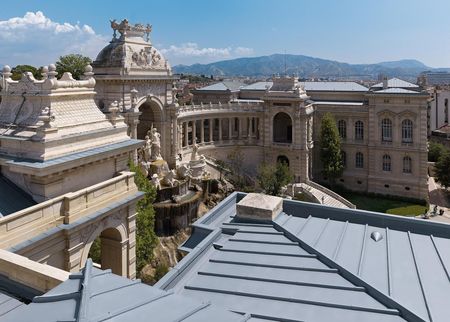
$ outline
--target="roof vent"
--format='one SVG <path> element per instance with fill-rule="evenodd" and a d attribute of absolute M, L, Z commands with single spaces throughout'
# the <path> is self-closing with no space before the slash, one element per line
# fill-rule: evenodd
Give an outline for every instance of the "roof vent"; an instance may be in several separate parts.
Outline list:
<path fill-rule="evenodd" d="M 373 231 L 370 236 L 375 242 L 377 242 L 381 240 L 382 238 L 383 240 L 383 237 L 381 233 L 377 231 Z"/>

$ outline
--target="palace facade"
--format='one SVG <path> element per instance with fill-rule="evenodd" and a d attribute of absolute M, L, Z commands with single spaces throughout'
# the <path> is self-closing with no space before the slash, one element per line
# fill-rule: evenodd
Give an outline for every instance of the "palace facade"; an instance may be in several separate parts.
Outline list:
<path fill-rule="evenodd" d="M 133 138 L 142 139 L 152 123 L 162 135 L 162 155 L 172 168 L 189 159 L 194 143 L 198 144 L 200 153 L 212 158 L 226 160 L 228 155 L 239 146 L 244 155 L 243 166 L 251 173 L 255 173 L 258 164 L 263 162 L 272 163 L 282 160 L 288 163 L 295 177 L 295 181 L 322 180 L 318 138 L 322 116 L 327 112 L 334 114 L 341 136 L 345 170 L 340 181 L 345 187 L 354 190 L 422 199 L 427 198 L 427 102 L 430 96 L 417 85 L 398 79 L 385 79 L 380 83 L 368 88 L 353 82 L 299 82 L 295 77 L 275 77 L 269 82 L 262 82 L 230 89 L 230 84 L 216 84 L 195 91 L 193 101 L 199 104 L 179 106 L 172 94 L 172 85 L 175 79 L 167 61 L 145 36 L 146 30 L 135 28 L 115 28 L 121 35 L 118 39 L 115 35 L 110 44 L 102 50 L 93 64 L 96 82 L 96 101 L 104 113 L 108 115 L 111 104 L 116 101 L 129 127 L 129 133 Z"/>

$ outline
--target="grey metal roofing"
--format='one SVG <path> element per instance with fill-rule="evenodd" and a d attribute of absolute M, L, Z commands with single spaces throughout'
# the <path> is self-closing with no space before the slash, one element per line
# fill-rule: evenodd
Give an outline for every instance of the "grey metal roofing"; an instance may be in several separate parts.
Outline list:
<path fill-rule="evenodd" d="M 156 285 L 160 288 L 191 297 L 210 301 L 233 311 L 271 320 L 308 321 L 448 321 L 450 314 L 450 225 L 364 211 L 334 208 L 313 204 L 284 200 L 283 211 L 274 221 L 263 224 L 238 222 L 234 219 L 235 205 L 245 194 L 233 194 L 193 226 L 193 236 L 182 246 L 191 252 Z"/>
<path fill-rule="evenodd" d="M 389 88 L 393 87 L 394 88 L 418 88 L 420 87 L 416 84 L 411 83 L 398 78 L 390 78 L 392 79 L 388 79 L 387 86 Z M 371 88 L 383 88 L 383 81 L 372 86 Z"/>
<path fill-rule="evenodd" d="M 233 91 L 238 91 L 241 87 L 245 86 L 245 84 L 241 82 L 237 81 L 223 81 L 221 82 L 206 86 L 202 88 L 197 89 L 197 91 L 224 91 L 228 90 Z"/>
<path fill-rule="evenodd" d="M 8 215 L 15 212 L 26 208 L 36 204 L 36 203 L 31 197 L 18 187 L 12 182 L 0 174 L 0 217 Z"/>
<path fill-rule="evenodd" d="M 420 92 L 416 91 L 410 90 L 403 88 L 390 87 L 390 88 L 383 89 L 374 91 L 374 93 L 383 93 L 400 94 L 421 94 Z"/>
<path fill-rule="evenodd" d="M 88 260 L 85 268 L 79 273 L 71 274 L 70 278 L 42 296 L 36 296 L 30 304 L 18 306 L 2 316 L 1 321 L 12 321 L 16 322 L 23 321 L 109 321 L 156 321 L 160 322 L 169 321 L 219 321 L 243 321 L 243 316 L 217 307 L 208 302 L 204 302 L 184 297 L 143 284 L 138 280 L 134 281 L 112 274 L 110 270 L 103 271 L 92 267 L 92 261 Z"/>
<path fill-rule="evenodd" d="M 355 82 L 335 81 L 307 81 L 305 82 L 299 82 L 300 85 L 304 86 L 306 91 L 330 91 L 361 92 L 365 92 L 369 89 Z M 265 90 L 267 86 L 271 87 L 273 83 L 269 81 L 270 82 L 259 82 L 246 86 L 241 89 L 245 90 Z"/>
<path fill-rule="evenodd" d="M 8 292 L 2 292 L 0 288 L 0 320 L 2 320 L 2 317 L 9 312 L 24 304 L 23 303 L 7 293 Z"/>
<path fill-rule="evenodd" d="M 335 91 L 356 92 L 365 92 L 369 89 L 355 82 L 343 81 L 320 81 L 316 82 L 312 81 L 308 81 L 304 82 L 299 82 L 299 84 L 303 85 L 306 91 Z"/>

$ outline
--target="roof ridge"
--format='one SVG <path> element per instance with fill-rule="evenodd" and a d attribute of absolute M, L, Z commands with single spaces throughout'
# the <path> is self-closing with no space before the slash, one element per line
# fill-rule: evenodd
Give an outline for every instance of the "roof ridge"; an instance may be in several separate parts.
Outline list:
<path fill-rule="evenodd" d="M 324 264 L 330 267 L 338 270 L 338 274 L 356 286 L 364 287 L 368 295 L 369 295 L 376 300 L 390 308 L 398 309 L 402 317 L 409 321 L 425 322 L 426 321 L 397 301 L 367 282 L 362 278 L 354 274 L 323 253 L 313 246 L 306 242 L 301 238 L 291 232 L 287 229 L 275 222 L 273 222 L 274 228 L 280 231 L 284 232 L 285 236 L 288 238 L 298 242 L 300 247 L 306 251 L 317 256 L 317 259 Z"/>

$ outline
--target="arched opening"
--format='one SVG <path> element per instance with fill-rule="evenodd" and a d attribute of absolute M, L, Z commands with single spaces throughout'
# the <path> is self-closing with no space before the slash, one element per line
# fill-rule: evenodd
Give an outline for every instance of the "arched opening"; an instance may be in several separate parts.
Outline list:
<path fill-rule="evenodd" d="M 274 142 L 283 143 L 292 143 L 292 121 L 291 117 L 287 114 L 283 112 L 278 112 L 275 116 L 273 120 L 273 140 Z"/>
<path fill-rule="evenodd" d="M 284 155 L 279 155 L 277 158 L 277 163 L 279 163 L 286 164 L 289 168 L 289 159 Z"/>
<path fill-rule="evenodd" d="M 93 262 L 99 265 L 103 269 L 110 269 L 115 274 L 122 276 L 126 276 L 126 268 L 123 264 L 127 260 L 122 256 L 126 256 L 126 252 L 123 252 L 122 237 L 119 231 L 114 228 L 108 228 L 101 232 L 101 233 L 94 241 L 89 249 L 88 258 L 92 258 Z"/>
<path fill-rule="evenodd" d="M 145 139 L 148 130 L 150 130 L 152 126 L 157 128 L 158 132 L 162 132 L 162 117 L 161 113 L 160 108 L 156 102 L 150 101 L 148 100 L 141 105 L 140 104 L 139 111 L 143 113 L 139 116 L 139 123 L 137 126 L 137 139 Z"/>

